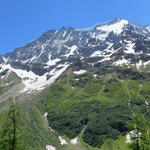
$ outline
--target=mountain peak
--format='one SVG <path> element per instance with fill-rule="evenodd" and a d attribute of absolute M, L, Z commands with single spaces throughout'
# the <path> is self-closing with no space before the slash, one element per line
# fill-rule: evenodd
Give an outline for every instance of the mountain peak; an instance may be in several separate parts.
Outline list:
<path fill-rule="evenodd" d="M 118 23 L 122 25 L 122 24 L 125 25 L 129 23 L 128 20 L 122 19 L 118 17 L 115 17 L 115 18 L 107 22 L 102 23 L 98 23 L 90 27 L 85 28 L 81 29 L 76 29 L 76 31 L 88 31 L 97 30 L 97 27 L 100 27 L 104 26 L 108 25 L 106 26 L 111 25 Z"/>
<path fill-rule="evenodd" d="M 96 26 L 95 29 L 95 30 L 107 32 L 108 34 L 108 32 L 112 32 L 112 31 L 116 34 L 118 35 L 119 34 L 123 31 L 123 29 L 128 23 L 128 21 L 123 19 L 118 18 L 114 18 L 114 19 L 110 21 L 107 23 L 101 24 Z"/>
<path fill-rule="evenodd" d="M 107 23 L 108 24 L 114 24 L 120 22 L 125 22 L 123 23 L 128 24 L 128 20 L 122 19 L 118 17 L 115 17 L 115 18 Z"/>

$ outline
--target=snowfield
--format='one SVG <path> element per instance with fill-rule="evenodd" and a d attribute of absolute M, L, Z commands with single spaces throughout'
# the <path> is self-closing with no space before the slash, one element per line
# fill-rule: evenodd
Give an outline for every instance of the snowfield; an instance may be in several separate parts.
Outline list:
<path fill-rule="evenodd" d="M 59 65 L 54 69 L 47 73 L 46 73 L 42 76 L 37 75 L 31 71 L 27 72 L 29 71 L 18 69 L 12 68 L 9 64 L 5 65 L 7 64 L 1 64 L 0 67 L 2 67 L 1 71 L 0 72 L 5 71 L 3 70 L 9 69 L 11 71 L 15 72 L 22 80 L 22 82 L 25 86 L 25 88 L 19 92 L 23 93 L 22 92 L 32 93 L 34 92 L 43 90 L 45 87 L 55 82 L 58 77 L 68 68 L 69 64 L 65 63 L 67 64 L 61 65 Z M 51 77 L 51 78 L 47 80 L 47 75 L 50 75 Z M 59 67 L 61 66 L 61 68 L 57 68 Z"/>

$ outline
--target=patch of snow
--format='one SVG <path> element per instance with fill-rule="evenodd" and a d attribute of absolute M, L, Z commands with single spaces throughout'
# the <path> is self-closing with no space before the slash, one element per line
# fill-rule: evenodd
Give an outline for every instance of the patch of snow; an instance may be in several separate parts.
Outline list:
<path fill-rule="evenodd" d="M 131 42 L 128 42 L 127 46 L 127 50 L 125 50 L 125 53 L 131 54 L 135 54 L 135 52 L 133 48 L 135 44 Z"/>
<path fill-rule="evenodd" d="M 4 79 L 5 78 L 5 74 L 4 76 L 1 76 L 1 79 Z"/>
<path fill-rule="evenodd" d="M 141 60 L 137 63 L 136 64 L 136 68 L 139 70 L 142 65 L 142 60 Z"/>
<path fill-rule="evenodd" d="M 120 49 L 118 49 L 114 51 L 112 47 L 113 43 L 111 43 L 107 42 L 108 46 L 104 51 L 96 51 L 89 57 L 104 57 L 104 59 L 99 62 L 102 62 L 106 60 L 110 60 L 110 56 L 114 53 L 119 50 Z M 109 54 L 106 53 L 111 53 Z"/>
<path fill-rule="evenodd" d="M 120 21 L 110 25 L 107 25 L 99 26 L 95 29 L 104 31 L 108 33 L 109 33 L 113 31 L 115 34 L 119 35 L 123 30 L 124 27 L 126 27 L 124 26 L 128 24 L 128 21 L 126 20 L 120 20 Z"/>
<path fill-rule="evenodd" d="M 61 60 L 58 58 L 57 58 L 53 60 L 49 60 L 46 64 L 49 66 L 52 66 L 57 65 L 55 64 Z"/>
<path fill-rule="evenodd" d="M 48 113 L 47 111 L 44 115 L 45 118 L 47 118 Z"/>
<path fill-rule="evenodd" d="M 140 140 L 141 134 L 141 133 L 136 130 L 132 130 L 134 131 L 130 131 L 126 136 L 126 143 L 131 143 L 132 142 L 132 138 L 139 138 Z"/>
<path fill-rule="evenodd" d="M 131 139 L 130 134 L 127 134 L 126 137 L 126 143 L 131 143 Z"/>
<path fill-rule="evenodd" d="M 81 55 L 80 60 L 83 60 L 85 58 L 82 56 Z"/>
<path fill-rule="evenodd" d="M 14 81 L 11 81 L 11 82 L 4 84 L 7 86 L 11 85 Z"/>
<path fill-rule="evenodd" d="M 78 81 L 80 80 L 76 78 L 75 80 Z"/>
<path fill-rule="evenodd" d="M 31 62 L 36 59 L 38 58 L 35 56 L 31 58 L 30 61 Z M 25 62 L 25 61 L 24 60 L 24 62 Z"/>
<path fill-rule="evenodd" d="M 96 51 L 89 57 L 99 57 L 103 56 L 101 51 Z"/>
<path fill-rule="evenodd" d="M 9 69 L 6 74 L 2 76 L 1 75 L 1 79 L 7 78 L 10 74 L 11 72 Z M 4 71 L 5 70 L 7 70 L 5 68 L 1 68 L 0 73 Z M 4 66 L 2 65 L 0 65 L 0 66 Z"/>
<path fill-rule="evenodd" d="M 54 40 L 52 47 L 54 47 L 58 49 L 57 52 L 59 54 L 61 49 L 68 40 L 69 42 L 69 40 L 71 37 L 72 32 L 70 32 L 70 33 L 66 38 L 65 40 L 60 40 L 58 39 Z"/>
<path fill-rule="evenodd" d="M 140 83 L 140 89 L 142 87 L 142 83 Z"/>
<path fill-rule="evenodd" d="M 49 59 L 47 63 L 45 63 L 49 66 L 57 65 L 55 64 L 60 61 L 60 60 L 61 59 L 57 58 L 53 60 L 51 58 L 51 54 L 49 53 L 48 59 Z"/>
<path fill-rule="evenodd" d="M 29 59 L 27 59 L 23 61 L 20 62 L 25 63 L 32 60 L 30 59 L 30 57 Z"/>
<path fill-rule="evenodd" d="M 95 79 L 98 75 L 96 74 L 95 74 L 93 75 Z"/>
<path fill-rule="evenodd" d="M 124 59 L 120 59 L 112 64 L 114 64 L 114 65 L 118 66 L 119 65 L 128 64 L 129 62 L 129 61 L 123 58 Z"/>
<path fill-rule="evenodd" d="M 78 140 L 77 142 L 77 136 L 76 138 L 71 140 L 71 144 L 77 144 Z"/>
<path fill-rule="evenodd" d="M 5 64 L 7 63 L 9 58 L 5 58 L 4 56 L 2 57 Z"/>
<path fill-rule="evenodd" d="M 46 150 L 56 150 L 56 148 L 55 147 L 50 145 L 46 145 Z"/>
<path fill-rule="evenodd" d="M 131 100 L 128 100 L 128 105 L 130 108 L 131 104 Z"/>
<path fill-rule="evenodd" d="M 41 44 L 41 51 L 36 60 L 38 60 L 38 59 L 44 52 L 47 45 L 49 41 L 48 39 L 42 46 Z"/>
<path fill-rule="evenodd" d="M 66 29 L 63 34 L 63 36 L 64 38 L 67 32 Z"/>
<path fill-rule="evenodd" d="M 50 131 L 54 132 L 52 131 L 54 131 L 49 125 L 48 129 L 49 127 Z"/>
<path fill-rule="evenodd" d="M 37 75 L 31 71 L 27 72 L 29 71 L 19 69 L 15 69 L 10 66 L 11 65 L 1 64 L 0 66 L 2 67 L 1 71 L 6 70 L 4 69 L 9 69 L 9 70 L 14 72 L 21 78 L 23 83 L 25 86 L 25 88 L 19 92 L 24 92 L 33 93 L 35 91 L 40 91 L 42 90 L 47 86 L 55 82 L 58 77 L 68 68 L 69 64 L 65 63 L 67 64 L 62 65 L 62 68 L 56 69 L 51 70 L 50 72 L 46 73 L 42 76 Z M 47 80 L 47 75 L 50 75 L 51 77 L 51 78 Z"/>
<path fill-rule="evenodd" d="M 97 62 L 102 62 L 110 60 L 110 56 L 108 56 L 99 61 Z"/>
<path fill-rule="evenodd" d="M 78 47 L 75 45 L 71 46 L 73 47 L 64 46 L 66 47 L 70 50 L 68 54 L 62 55 L 68 57 L 74 54 L 74 53 L 77 49 Z"/>
<path fill-rule="evenodd" d="M 81 74 L 86 73 L 86 70 L 80 70 L 78 71 L 74 71 L 74 74 L 80 75 Z"/>
<path fill-rule="evenodd" d="M 148 101 L 145 101 L 145 105 L 148 106 L 149 106 L 149 105 Z"/>
<path fill-rule="evenodd" d="M 61 144 L 61 145 L 65 145 L 68 144 L 65 139 L 63 139 L 60 135 L 58 138 Z"/>

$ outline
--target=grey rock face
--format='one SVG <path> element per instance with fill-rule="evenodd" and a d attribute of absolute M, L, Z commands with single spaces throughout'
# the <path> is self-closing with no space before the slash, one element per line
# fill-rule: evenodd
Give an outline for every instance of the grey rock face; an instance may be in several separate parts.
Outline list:
<path fill-rule="evenodd" d="M 66 63 L 70 64 L 74 62 L 74 60 L 79 59 L 86 60 L 93 63 L 97 63 L 97 62 L 101 63 L 105 62 L 113 64 L 124 59 L 127 63 L 136 64 L 141 60 L 145 62 L 149 60 L 150 48 L 150 35 L 148 30 L 141 29 L 129 23 L 125 20 L 119 18 L 115 18 L 115 19 L 107 23 L 99 24 L 95 26 L 89 30 L 77 30 L 70 27 L 66 28 L 64 27 L 57 31 L 55 30 L 50 30 L 41 35 L 39 38 L 32 42 L 25 45 L 25 46 L 17 48 L 11 53 L 9 53 L 4 56 L 0 56 L 0 63 L 4 63 L 9 64 L 14 68 L 21 69 L 29 71 L 33 71 L 36 75 L 42 75 L 51 70 L 60 64 L 64 64 Z"/>

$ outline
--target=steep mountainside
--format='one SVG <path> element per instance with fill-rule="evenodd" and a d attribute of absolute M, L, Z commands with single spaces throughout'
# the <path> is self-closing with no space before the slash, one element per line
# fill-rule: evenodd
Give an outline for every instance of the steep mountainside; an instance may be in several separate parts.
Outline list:
<path fill-rule="evenodd" d="M 141 29 L 131 24 L 127 21 L 119 18 L 115 18 L 115 19 L 106 23 L 96 25 L 88 29 L 77 30 L 70 27 L 66 28 L 64 27 L 57 31 L 55 30 L 50 30 L 46 32 L 42 35 L 36 40 L 23 46 L 24 47 L 16 48 L 13 52 L 0 57 L 1 66 L 1 70 L 5 70 L 8 69 L 16 73 L 22 80 L 25 85 L 24 91 L 32 92 L 35 90 L 39 90 L 44 89 L 44 87 L 54 82 L 74 61 L 78 59 L 89 63 L 93 65 L 102 64 L 115 65 L 113 66 L 124 65 L 136 65 L 138 69 L 141 65 L 145 67 L 149 64 L 150 56 L 150 35 L 148 31 L 149 30 Z"/>

